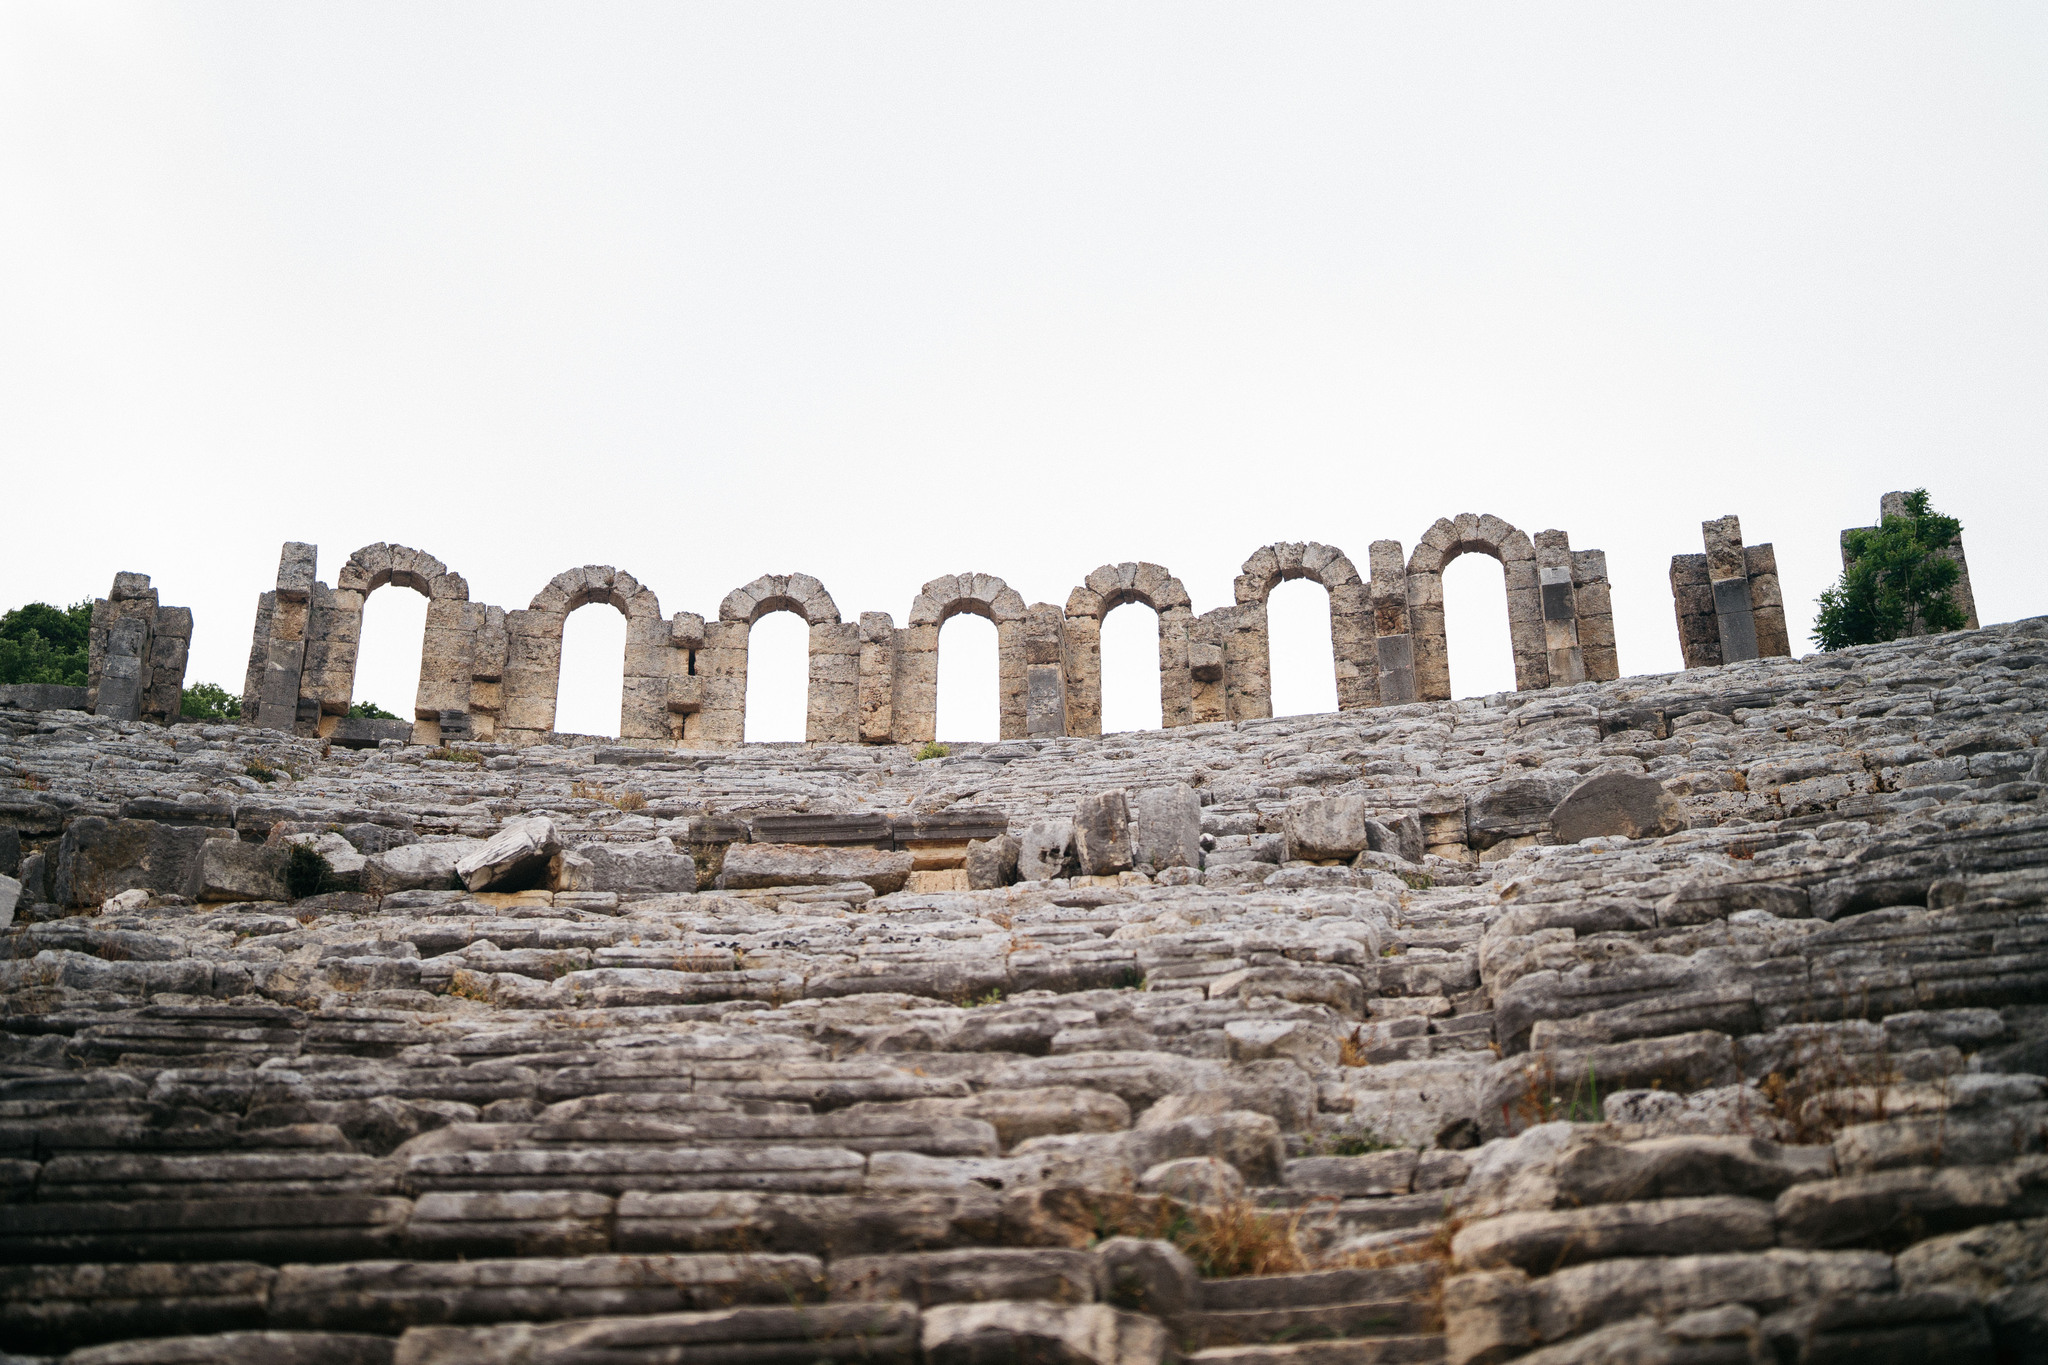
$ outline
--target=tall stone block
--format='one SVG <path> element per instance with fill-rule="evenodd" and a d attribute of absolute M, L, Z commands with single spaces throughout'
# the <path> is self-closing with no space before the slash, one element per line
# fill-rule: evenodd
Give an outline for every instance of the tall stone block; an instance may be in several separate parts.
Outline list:
<path fill-rule="evenodd" d="M 857 623 L 826 622 L 810 625 L 806 740 L 815 743 L 853 743 L 859 740 L 858 704 L 861 628 Z"/>
<path fill-rule="evenodd" d="M 1539 532 L 1534 539 L 1545 639 L 1545 668 L 1552 686 L 1570 685 L 1586 680 L 1578 626 L 1576 586 L 1573 579 L 1572 555 L 1566 533 L 1553 529 Z"/>
<path fill-rule="evenodd" d="M 685 734 L 708 743 L 725 745 L 741 743 L 744 738 L 744 709 L 747 686 L 749 622 L 722 620 L 705 624 L 705 648 L 697 653 L 698 670 L 704 679 L 704 700 L 695 731 Z"/>
<path fill-rule="evenodd" d="M 939 626 L 934 624 L 906 626 L 896 632 L 896 669 L 893 701 L 894 727 L 892 732 L 895 743 L 920 744 L 936 739 L 936 700 Z"/>
<path fill-rule="evenodd" d="M 190 609 L 182 607 L 158 607 L 154 616 L 147 670 L 148 680 L 143 699 L 142 718 L 166 725 L 176 723 L 181 713 L 183 681 L 187 670 L 193 619 Z"/>
<path fill-rule="evenodd" d="M 145 660 L 149 645 L 149 626 L 146 620 L 130 617 L 111 621 L 107 632 L 106 651 L 94 705 L 94 715 L 125 721 L 140 720 L 143 693 Z"/>
<path fill-rule="evenodd" d="M 1773 549 L 1768 545 L 1744 547 L 1738 517 L 1730 515 L 1701 523 L 1705 554 L 1673 556 L 1671 582 L 1682 655 L 1687 669 L 1791 654 Z"/>
<path fill-rule="evenodd" d="M 1613 681 L 1620 677 L 1612 616 L 1610 589 L 1604 550 L 1571 551 L 1571 564 L 1578 632 L 1585 677 L 1593 681 Z"/>
<path fill-rule="evenodd" d="M 1033 738 L 1059 737 L 1069 733 L 1069 692 L 1067 681 L 1068 642 L 1065 615 L 1056 605 L 1040 603 L 1027 609 L 1025 651 L 1027 674 L 1026 734 Z M 1077 625 L 1089 624 L 1085 617 Z"/>
<path fill-rule="evenodd" d="M 868 612 L 861 614 L 859 622 L 860 644 L 857 703 L 860 740 L 865 743 L 886 743 L 891 740 L 894 723 L 894 698 L 896 687 L 896 631 L 889 613 Z"/>
<path fill-rule="evenodd" d="M 243 723 L 253 724 L 260 704 L 263 679 L 267 662 L 275 597 L 274 590 L 260 593 L 252 632 L 250 653 L 247 662 L 239 715 Z"/>
<path fill-rule="evenodd" d="M 1225 606 L 1192 618 L 1188 633 L 1191 723 L 1202 724 L 1223 722 L 1229 720 L 1226 641 L 1236 609 Z"/>

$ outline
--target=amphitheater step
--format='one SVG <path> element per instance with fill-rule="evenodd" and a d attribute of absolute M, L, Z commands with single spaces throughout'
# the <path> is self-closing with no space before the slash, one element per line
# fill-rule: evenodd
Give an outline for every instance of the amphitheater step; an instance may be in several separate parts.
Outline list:
<path fill-rule="evenodd" d="M 1183 1357 L 1189 1365 L 1427 1365 L 1445 1358 L 1445 1338 L 1436 1334 L 1354 1338 L 1281 1344 L 1211 1347 Z"/>

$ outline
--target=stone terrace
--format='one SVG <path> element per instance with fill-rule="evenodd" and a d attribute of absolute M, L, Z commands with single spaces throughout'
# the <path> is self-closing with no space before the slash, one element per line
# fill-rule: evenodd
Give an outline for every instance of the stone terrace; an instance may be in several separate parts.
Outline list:
<path fill-rule="evenodd" d="M 2048 1355 L 2048 619 L 1854 650 L 1468 700 L 973 746 L 922 762 L 905 746 L 335 748 L 268 729 L 118 722 L 71 711 L 0 711 L 0 867 L 23 887 L 0 942 L 0 1353 L 83 1364 L 789 1361 L 1285 1362 L 2027 1360 Z M 289 897 L 294 846 L 320 850 L 335 881 Z"/>

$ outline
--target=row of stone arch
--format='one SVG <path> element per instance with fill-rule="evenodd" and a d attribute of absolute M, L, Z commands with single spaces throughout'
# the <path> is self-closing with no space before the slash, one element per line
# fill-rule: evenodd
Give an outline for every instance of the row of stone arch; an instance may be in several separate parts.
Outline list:
<path fill-rule="evenodd" d="M 1233 604 L 1197 615 L 1183 583 L 1161 565 L 1136 562 L 1100 566 L 1059 605 L 1029 604 L 1000 578 L 980 573 L 945 575 L 923 585 L 900 628 L 886 612 L 845 621 L 824 583 L 807 574 L 765 575 L 727 595 L 713 620 L 683 611 L 664 618 L 655 592 L 611 565 L 562 571 L 521 610 L 470 602 L 466 581 L 428 553 L 378 542 L 350 555 L 331 589 L 315 578 L 315 546 L 286 544 L 275 589 L 260 598 L 243 713 L 257 723 L 323 734 L 349 709 L 366 598 L 383 585 L 408 586 L 429 599 L 413 737 L 432 742 L 459 736 L 529 742 L 554 731 L 565 621 L 578 607 L 607 602 L 627 621 L 620 737 L 724 745 L 743 741 L 751 627 L 770 612 L 791 611 L 810 629 L 806 737 L 813 742 L 916 743 L 936 738 L 938 636 L 945 621 L 964 612 L 987 618 L 996 628 L 1001 737 L 1101 734 L 1101 626 L 1109 611 L 1136 602 L 1158 615 L 1162 723 L 1168 727 L 1271 715 L 1267 598 L 1281 582 L 1308 578 L 1328 591 L 1338 706 L 1343 710 L 1450 698 L 1449 655 L 1444 630 L 1442 570 L 1462 554 L 1485 553 L 1502 563 L 1518 690 L 1617 677 L 1604 553 L 1572 550 L 1561 530 L 1528 535 L 1493 515 L 1467 514 L 1437 521 L 1407 557 L 1396 540 L 1372 543 L 1366 578 L 1338 547 L 1315 543 L 1275 543 L 1256 550 L 1235 580 Z"/>

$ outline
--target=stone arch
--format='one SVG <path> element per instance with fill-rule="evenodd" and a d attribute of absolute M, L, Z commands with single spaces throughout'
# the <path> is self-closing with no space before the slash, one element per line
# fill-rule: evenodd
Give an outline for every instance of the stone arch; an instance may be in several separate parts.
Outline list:
<path fill-rule="evenodd" d="M 1158 616 L 1162 726 L 1170 728 L 1193 722 L 1192 684 L 1188 658 L 1189 629 L 1192 622 L 1191 600 L 1182 583 L 1162 566 L 1142 561 L 1097 567 L 1069 596 L 1065 609 L 1065 659 L 1069 734 L 1091 736 L 1102 733 L 1101 626 L 1111 610 L 1133 602 L 1150 607 Z"/>
<path fill-rule="evenodd" d="M 1267 597 L 1281 582 L 1307 578 L 1321 584 L 1330 595 L 1333 661 L 1339 710 L 1373 707 L 1379 703 L 1373 612 L 1368 589 L 1351 560 L 1338 547 L 1312 543 L 1275 543 L 1258 549 L 1244 564 L 1234 584 L 1234 628 L 1225 632 L 1225 669 L 1229 687 L 1228 710 L 1231 720 L 1271 716 L 1270 646 L 1266 612 Z"/>
<path fill-rule="evenodd" d="M 508 730 L 535 736 L 553 731 L 558 693 L 563 631 L 569 613 L 583 606 L 607 602 L 627 619 L 620 738 L 661 739 L 670 737 L 667 719 L 670 626 L 663 618 L 656 594 L 628 573 L 609 566 L 591 565 L 559 573 L 522 611 L 507 612 L 508 657 L 503 672 L 503 726 Z"/>
<path fill-rule="evenodd" d="M 1548 688 L 1551 679 L 1545 653 L 1544 615 L 1536 551 L 1529 536 L 1496 516 L 1465 513 L 1453 519 L 1439 519 L 1419 541 L 1407 564 L 1407 589 L 1417 691 L 1422 700 L 1446 700 L 1452 697 L 1443 606 L 1442 571 L 1464 553 L 1479 552 L 1493 557 L 1503 565 L 1517 690 Z"/>
<path fill-rule="evenodd" d="M 926 583 L 912 603 L 905 628 L 898 633 L 898 659 L 894 700 L 895 738 L 900 742 L 916 743 L 936 739 L 937 656 L 940 627 L 951 617 L 967 612 L 991 620 L 998 630 L 999 734 L 1002 739 L 1023 739 L 1027 732 L 1026 604 L 1021 596 L 998 577 L 977 573 L 944 576 Z"/>
<path fill-rule="evenodd" d="M 858 740 L 856 700 L 860 649 L 859 625 L 843 623 L 833 598 L 818 578 L 800 574 L 764 575 L 725 596 L 716 622 L 706 624 L 704 646 L 698 655 L 698 671 L 704 677 L 702 710 L 696 723 L 686 728 L 686 738 L 736 744 L 744 740 L 749 638 L 752 626 L 769 613 L 788 610 L 809 626 L 806 742 L 852 743 Z"/>
<path fill-rule="evenodd" d="M 477 627 L 483 608 L 470 602 L 467 582 L 429 553 L 401 545 L 380 542 L 360 548 L 350 556 L 321 602 L 320 629 L 311 643 L 308 672 L 318 681 L 302 690 L 319 695 L 322 715 L 345 716 L 352 701 L 365 605 L 370 594 L 388 584 L 410 588 L 428 599 L 420 676 L 415 699 L 415 720 L 438 723 L 442 711 L 469 711 Z"/>

